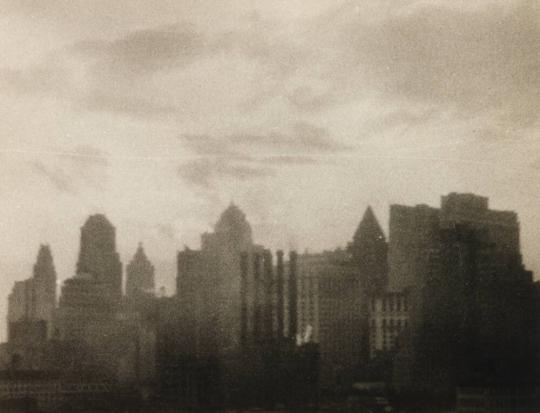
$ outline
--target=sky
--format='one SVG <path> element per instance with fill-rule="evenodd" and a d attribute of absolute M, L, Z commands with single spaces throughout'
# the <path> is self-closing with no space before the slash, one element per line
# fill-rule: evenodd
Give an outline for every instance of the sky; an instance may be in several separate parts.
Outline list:
<path fill-rule="evenodd" d="M 60 282 L 74 275 L 81 227 L 89 214 L 104 213 L 116 227 L 118 248 L 124 265 L 130 260 L 140 241 L 157 268 L 157 284 L 174 293 L 175 253 L 186 245 L 197 249 L 201 232 L 209 231 L 230 202 L 240 205 L 251 222 L 256 242 L 275 248 L 317 251 L 347 245 L 367 206 L 371 205 L 386 231 L 390 203 L 439 205 L 441 195 L 451 192 L 471 192 L 489 197 L 491 208 L 517 211 L 520 220 L 522 249 L 526 266 L 540 274 L 540 5 L 534 0 L 481 0 L 398 0 L 250 0 L 209 1 L 201 0 L 0 0 L 0 232 L 0 320 L 5 320 L 8 294 L 14 281 L 29 278 L 41 242 L 51 246 Z M 0 338 L 6 335 L 0 321 Z"/>

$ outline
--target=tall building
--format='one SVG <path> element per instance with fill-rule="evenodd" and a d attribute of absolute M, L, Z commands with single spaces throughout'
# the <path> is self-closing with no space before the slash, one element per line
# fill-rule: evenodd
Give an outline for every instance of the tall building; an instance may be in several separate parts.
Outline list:
<path fill-rule="evenodd" d="M 380 293 L 387 287 L 388 273 L 387 261 L 388 247 L 384 233 L 373 212 L 372 208 L 368 207 L 365 212 L 361 221 L 353 237 L 353 241 L 349 245 L 349 250 L 352 256 L 352 262 L 358 267 L 365 292 L 370 295 Z"/>
<path fill-rule="evenodd" d="M 8 324 L 25 320 L 30 321 L 44 321 L 46 326 L 48 336 L 52 334 L 54 312 L 56 304 L 56 274 L 52 254 L 48 245 L 41 245 L 38 254 L 36 262 L 33 269 L 33 276 L 23 281 L 16 282 L 8 299 Z"/>
<path fill-rule="evenodd" d="M 421 277 L 426 274 L 428 253 L 433 248 L 439 226 L 439 210 L 425 205 L 418 205 L 413 207 L 398 205 L 390 205 L 388 265 L 389 269 L 389 288 L 394 291 L 401 291 L 414 285 L 418 285 L 422 283 Z"/>
<path fill-rule="evenodd" d="M 184 401 L 190 397 L 191 391 L 203 382 L 213 396 L 197 403 L 212 403 L 215 398 L 225 397 L 235 399 L 239 394 L 247 400 L 280 399 L 274 386 L 283 387 L 286 361 L 295 354 L 298 325 L 298 291 L 297 254 L 291 251 L 288 264 L 284 262 L 283 252 L 278 251 L 276 266 L 270 251 L 253 243 L 251 228 L 243 212 L 232 203 L 221 215 L 212 233 L 202 234 L 201 250 L 192 250 L 188 248 L 178 253 L 177 295 L 176 300 L 178 322 L 173 326 L 167 319 L 167 328 L 158 337 L 160 352 L 159 360 L 162 379 L 171 394 L 183 395 Z M 292 364 L 301 362 L 296 359 Z"/>
<path fill-rule="evenodd" d="M 344 262 L 350 262 L 350 253 L 343 249 L 337 249 L 333 251 L 326 251 L 319 253 L 312 253 L 306 252 L 298 256 L 298 285 L 297 289 L 298 293 L 298 332 L 302 341 L 320 342 L 320 298 L 321 292 L 320 287 L 321 277 L 330 275 L 334 269 L 342 267 Z"/>
<path fill-rule="evenodd" d="M 142 244 L 139 244 L 138 248 L 133 258 L 126 267 L 126 295 L 129 297 L 135 297 L 143 295 L 149 296 L 153 296 L 155 292 L 154 267 L 145 254 Z"/>
<path fill-rule="evenodd" d="M 79 258 L 77 264 L 77 274 L 90 274 L 99 283 L 105 286 L 110 295 L 114 300 L 119 301 L 122 295 L 122 265 L 116 250 L 115 233 L 115 228 L 103 214 L 96 214 L 89 217 L 81 229 L 80 246 Z"/>
<path fill-rule="evenodd" d="M 27 319 L 32 319 L 34 314 L 33 308 L 34 308 L 34 284 L 32 279 L 27 279 L 27 280 L 15 282 L 11 292 L 8 297 L 8 324 L 12 322 L 16 322 Z"/>
<path fill-rule="evenodd" d="M 318 343 L 320 358 L 320 385 L 327 389 L 333 389 L 337 386 L 345 386 L 352 383 L 361 365 L 366 361 L 369 352 L 367 338 L 367 297 L 365 293 L 365 286 L 358 268 L 352 260 L 350 250 L 338 249 L 315 254 L 306 253 L 298 256 L 298 326 L 299 340 Z"/>
<path fill-rule="evenodd" d="M 489 241 L 510 254 L 518 256 L 520 252 L 519 237 L 519 224 L 516 213 L 511 211 L 497 211 L 489 209 L 487 198 L 471 194 L 452 193 L 441 197 L 441 209 L 433 208 L 426 205 L 418 205 L 414 207 L 395 205 L 390 206 L 390 237 L 388 261 L 389 265 L 389 281 L 391 289 L 397 291 L 402 290 L 408 287 L 421 285 L 425 282 L 424 278 L 428 270 L 428 260 L 429 254 L 437 244 L 439 230 L 445 228 L 449 229 L 461 225 L 466 224 L 472 228 L 486 230 Z"/>
<path fill-rule="evenodd" d="M 75 276 L 64 281 L 61 291 L 57 313 L 57 321 L 56 325 L 61 339 L 85 344 L 89 344 L 91 337 L 90 330 L 96 326 L 104 326 L 105 322 L 113 319 L 119 310 L 122 291 L 122 269 L 115 243 L 115 229 L 104 215 L 98 214 L 89 217 L 81 229 L 80 253 Z"/>
<path fill-rule="evenodd" d="M 487 198 L 469 194 L 452 193 L 441 198 L 441 208 L 391 206 L 389 246 L 390 285 L 407 289 L 409 296 L 409 330 L 406 341 L 396 357 L 394 372 L 394 388 L 407 388 L 449 396 L 454 394 L 456 386 L 517 386 L 516 377 L 524 383 L 531 378 L 530 364 L 532 351 L 527 332 L 535 330 L 530 316 L 532 305 L 532 274 L 524 269 L 521 259 L 519 244 L 519 224 L 515 212 L 489 210 Z"/>
<path fill-rule="evenodd" d="M 196 347 L 196 352 L 201 354 L 228 353 L 237 349 L 240 343 L 241 283 L 241 275 L 240 258 L 242 253 L 248 253 L 250 257 L 254 251 L 263 252 L 263 248 L 253 245 L 251 228 L 244 213 L 233 203 L 222 213 L 212 232 L 201 235 L 201 250 L 186 249 L 178 253 L 177 298 L 188 323 L 196 323 L 191 327 L 196 329 L 192 345 Z"/>
<path fill-rule="evenodd" d="M 362 290 L 362 285 L 356 268 L 347 262 L 340 265 L 329 266 L 321 272 L 319 278 L 319 341 L 321 370 L 320 374 L 321 386 L 328 389 L 334 389 L 343 386 L 347 387 L 353 383 L 361 365 L 367 358 L 369 352 L 365 328 L 367 321 L 367 315 L 364 311 L 365 303 L 365 296 Z"/>
<path fill-rule="evenodd" d="M 54 313 L 56 305 L 56 274 L 52 254 L 48 245 L 42 245 L 39 250 L 37 260 L 34 266 L 33 271 L 34 297 L 35 301 L 34 312 L 34 317 L 39 320 L 44 320 L 47 325 L 47 329 L 51 334 L 52 330 Z"/>

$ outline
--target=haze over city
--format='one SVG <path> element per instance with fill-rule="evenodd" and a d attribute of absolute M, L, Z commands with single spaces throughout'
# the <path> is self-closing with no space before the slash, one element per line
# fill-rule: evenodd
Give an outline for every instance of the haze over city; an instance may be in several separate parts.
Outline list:
<path fill-rule="evenodd" d="M 156 267 L 157 284 L 173 293 L 176 252 L 187 245 L 197 249 L 201 233 L 210 229 L 230 202 L 240 205 L 252 225 L 254 240 L 269 247 L 317 251 L 349 243 L 366 207 L 371 205 L 387 234 L 388 208 L 392 203 L 438 205 L 441 193 L 472 192 L 489 197 L 491 209 L 517 211 L 521 225 L 521 244 L 527 269 L 540 273 L 538 209 L 540 198 L 540 150 L 538 108 L 540 104 L 540 38 L 538 4 L 533 1 L 400 1 L 311 1 L 230 1 L 104 1 L 80 2 L 52 0 L 45 5 L 25 0 L 1 0 L 0 89 L 0 189 L 3 195 L 0 205 L 1 245 L 0 337 L 5 337 L 5 300 L 13 282 L 29 277 L 40 243 L 50 244 L 60 282 L 74 275 L 81 226 L 89 214 L 104 213 L 115 226 L 121 260 L 125 266 L 141 241 Z"/>

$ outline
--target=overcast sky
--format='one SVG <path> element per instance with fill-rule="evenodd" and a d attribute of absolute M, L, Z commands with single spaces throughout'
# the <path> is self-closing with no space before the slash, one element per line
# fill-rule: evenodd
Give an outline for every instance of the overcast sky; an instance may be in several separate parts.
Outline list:
<path fill-rule="evenodd" d="M 50 243 L 60 279 L 74 275 L 81 226 L 90 213 L 104 212 L 117 228 L 117 244 L 125 265 L 141 240 L 158 270 L 158 283 L 173 293 L 175 253 L 185 245 L 199 247 L 199 234 L 210 229 L 231 199 L 246 212 L 258 242 L 273 247 L 319 250 L 347 244 L 369 203 L 387 232 L 388 206 L 393 203 L 438 205 L 440 196 L 452 191 L 473 192 L 489 197 L 492 208 L 518 211 L 522 227 L 522 243 L 526 266 L 540 273 L 540 75 L 540 14 L 537 0 L 442 1 L 350 0 L 211 1 L 195 0 L 0 0 L 0 226 L 1 273 L 0 318 L 5 319 L 6 296 L 14 281 L 29 277 L 40 243 Z"/>

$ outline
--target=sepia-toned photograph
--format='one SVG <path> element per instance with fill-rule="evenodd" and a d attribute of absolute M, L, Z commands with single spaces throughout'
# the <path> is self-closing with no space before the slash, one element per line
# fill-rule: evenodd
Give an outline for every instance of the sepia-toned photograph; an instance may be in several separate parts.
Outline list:
<path fill-rule="evenodd" d="M 540 413 L 540 1 L 525 0 L 0 0 L 0 413 Z"/>

